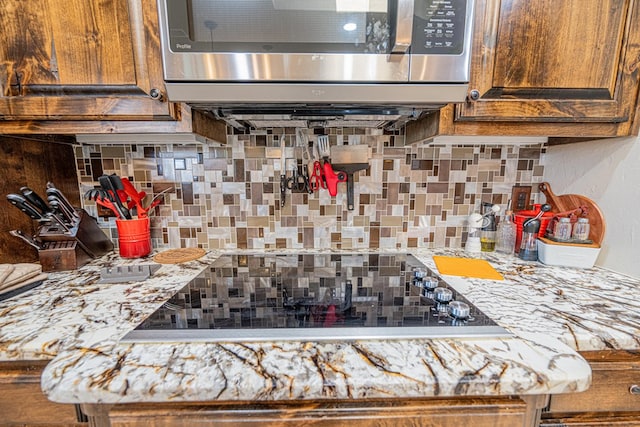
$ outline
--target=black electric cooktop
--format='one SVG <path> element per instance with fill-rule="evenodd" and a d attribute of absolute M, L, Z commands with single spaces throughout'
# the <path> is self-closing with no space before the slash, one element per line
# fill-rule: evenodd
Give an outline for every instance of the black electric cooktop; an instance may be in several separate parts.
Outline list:
<path fill-rule="evenodd" d="M 252 341 L 289 339 L 304 340 L 388 339 L 401 338 L 483 336 L 510 335 L 411 254 L 370 254 L 234 254 L 221 256 L 134 330 L 125 336 L 123 341 Z"/>

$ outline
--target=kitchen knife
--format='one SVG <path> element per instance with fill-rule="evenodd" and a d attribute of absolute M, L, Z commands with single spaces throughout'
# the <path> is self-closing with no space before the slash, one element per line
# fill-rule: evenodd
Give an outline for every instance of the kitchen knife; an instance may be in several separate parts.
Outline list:
<path fill-rule="evenodd" d="M 64 234 L 70 233 L 70 226 L 57 214 L 53 212 L 49 212 L 46 217 L 48 220 L 52 220 L 63 230 Z"/>
<path fill-rule="evenodd" d="M 119 213 L 119 217 L 123 219 L 131 219 L 129 211 L 122 203 L 118 195 L 116 186 L 114 184 L 110 176 L 106 175 L 103 175 L 98 178 L 98 180 L 102 188 L 106 191 L 109 198 L 114 204 Z"/>
<path fill-rule="evenodd" d="M 32 205 L 22 196 L 17 194 L 9 194 L 6 196 L 8 201 L 19 209 L 32 219 L 39 221 L 47 221 L 47 219 Z"/>
<path fill-rule="evenodd" d="M 26 186 L 20 188 L 22 195 L 34 206 L 40 210 L 42 214 L 46 214 L 50 209 L 46 202 L 36 193 L 30 188 Z"/>
<path fill-rule="evenodd" d="M 80 218 L 72 204 L 68 200 L 62 193 L 62 192 L 50 183 L 48 183 L 46 192 L 48 196 L 52 195 L 57 197 L 64 205 L 67 210 L 73 214 L 73 216 L 79 219 Z M 51 184 L 51 186 L 48 185 Z"/>

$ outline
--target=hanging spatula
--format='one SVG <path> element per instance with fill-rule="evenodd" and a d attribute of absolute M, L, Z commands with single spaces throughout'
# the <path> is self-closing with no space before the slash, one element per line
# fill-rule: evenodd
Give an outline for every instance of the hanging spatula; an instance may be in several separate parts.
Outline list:
<path fill-rule="evenodd" d="M 317 144 L 318 151 L 323 160 L 323 164 L 322 164 L 328 192 L 334 198 L 337 194 L 337 184 L 340 182 L 347 182 L 347 174 L 341 171 L 337 173 L 334 170 L 329 159 L 330 155 L 329 138 L 327 135 L 322 135 L 318 137 Z"/>

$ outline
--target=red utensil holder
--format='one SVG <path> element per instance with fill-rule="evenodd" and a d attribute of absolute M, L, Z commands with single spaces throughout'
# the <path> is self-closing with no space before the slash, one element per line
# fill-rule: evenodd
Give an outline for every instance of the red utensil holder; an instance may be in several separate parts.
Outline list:
<path fill-rule="evenodd" d="M 139 258 L 148 255 L 151 251 L 150 222 L 150 218 L 146 217 L 145 218 L 126 220 L 117 219 L 116 222 L 118 232 L 119 246 L 119 252 L 121 257 L 126 258 Z"/>

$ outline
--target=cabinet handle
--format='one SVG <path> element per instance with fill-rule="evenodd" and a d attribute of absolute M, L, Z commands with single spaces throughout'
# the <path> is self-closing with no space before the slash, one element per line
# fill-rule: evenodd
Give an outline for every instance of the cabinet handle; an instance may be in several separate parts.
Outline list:
<path fill-rule="evenodd" d="M 630 393 L 636 395 L 640 395 L 640 385 L 634 384 L 633 386 L 632 384 L 629 390 Z"/>

